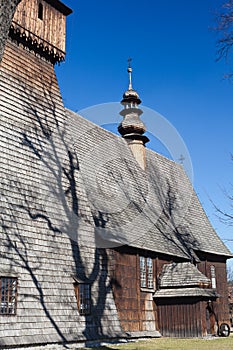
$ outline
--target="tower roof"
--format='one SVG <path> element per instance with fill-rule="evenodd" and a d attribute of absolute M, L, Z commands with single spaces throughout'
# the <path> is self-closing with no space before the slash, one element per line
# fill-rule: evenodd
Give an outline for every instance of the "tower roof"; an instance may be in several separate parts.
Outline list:
<path fill-rule="evenodd" d="M 45 0 L 46 2 L 55 8 L 59 11 L 66 16 L 67 16 L 73 12 L 70 8 L 60 1 L 58 0 Z"/>

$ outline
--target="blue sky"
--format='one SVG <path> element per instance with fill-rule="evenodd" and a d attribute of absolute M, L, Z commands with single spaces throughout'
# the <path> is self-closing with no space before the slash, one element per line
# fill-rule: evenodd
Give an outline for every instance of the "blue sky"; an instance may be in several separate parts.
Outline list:
<path fill-rule="evenodd" d="M 194 179 L 194 187 L 213 226 L 223 240 L 233 240 L 233 228 L 223 225 L 216 216 L 215 210 L 209 198 L 225 211 L 230 210 L 230 206 L 220 188 L 229 188 L 232 180 L 233 164 L 230 155 L 233 151 L 232 143 L 233 123 L 233 84 L 223 78 L 233 67 L 229 62 L 216 62 L 216 45 L 217 33 L 213 29 L 215 25 L 215 15 L 224 0 L 166 0 L 128 0 L 109 1 L 105 0 L 63 0 L 64 3 L 72 8 L 74 13 L 67 18 L 67 61 L 56 68 L 65 106 L 75 111 L 79 111 L 93 105 L 120 101 L 127 86 L 127 57 L 133 57 L 133 86 L 139 93 L 144 105 L 160 113 L 175 127 L 183 139 L 189 151 L 193 165 Z M 233 251 L 233 242 L 225 241 L 229 248 Z M 150 130 L 155 136 L 157 130 Z M 152 147 L 156 147 L 156 143 L 152 143 Z M 112 115 L 110 121 L 115 120 Z"/>

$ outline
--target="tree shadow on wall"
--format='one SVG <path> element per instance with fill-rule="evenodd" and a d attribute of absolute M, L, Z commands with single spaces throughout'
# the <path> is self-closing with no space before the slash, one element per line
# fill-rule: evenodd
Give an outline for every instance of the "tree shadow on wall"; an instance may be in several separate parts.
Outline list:
<path fill-rule="evenodd" d="M 72 265 L 72 275 L 83 283 L 88 283 L 95 292 L 91 297 L 91 315 L 79 316 L 78 320 L 86 324 L 83 333 L 83 339 L 94 339 L 109 336 L 102 328 L 102 320 L 106 304 L 106 299 L 111 290 L 112 282 L 108 276 L 108 266 L 109 258 L 106 250 L 95 248 L 94 224 L 80 174 L 78 155 L 74 149 L 71 136 L 67 128 L 65 112 L 54 96 L 54 87 L 52 83 L 45 88 L 42 81 L 43 92 L 40 96 L 32 89 L 21 85 L 22 93 L 25 103 L 23 110 L 19 111 L 19 115 L 24 116 L 27 120 L 15 125 L 15 131 L 19 139 L 15 149 L 16 154 L 8 154 L 10 168 L 3 184 L 2 193 L 4 201 L 4 210 L 1 216 L 2 227 L 4 234 L 3 243 L 4 249 L 1 255 L 12 266 L 13 270 L 27 271 L 38 295 L 21 295 L 22 299 L 33 298 L 40 302 L 45 315 L 56 332 L 59 340 L 64 343 L 78 336 L 76 329 L 69 332 L 62 330 L 48 303 L 43 276 L 46 258 L 59 259 L 58 254 L 64 255 L 63 249 L 68 241 L 71 251 L 73 266 L 70 261 L 66 264 Z M 34 247 L 40 240 L 46 242 L 37 256 L 36 263 L 32 258 Z M 63 275 L 71 270 L 68 266 L 61 267 L 57 266 L 56 277 L 60 275 L 58 270 L 63 268 Z M 75 314 L 79 314 L 74 302 L 70 306 Z M 53 288 L 52 282 L 49 288 Z"/>
<path fill-rule="evenodd" d="M 95 210 L 94 217 L 96 226 L 110 232 L 119 231 L 124 229 L 129 230 L 124 233 L 126 245 L 132 245 L 146 247 L 150 249 L 154 247 L 154 251 L 163 245 L 164 252 L 167 250 L 175 256 L 182 256 L 187 260 L 194 262 L 199 260 L 194 250 L 199 249 L 199 243 L 192 233 L 193 227 L 192 218 L 189 211 L 192 205 L 194 194 L 190 186 L 184 189 L 182 178 L 180 179 L 172 173 L 166 178 L 164 173 L 160 173 L 161 169 L 157 166 L 156 162 L 148 166 L 148 173 L 143 172 L 137 162 L 132 159 L 129 160 L 123 156 L 116 169 L 115 163 L 106 165 L 106 182 L 108 182 L 110 189 L 117 185 L 118 193 L 122 193 L 118 211 L 106 212 Z M 127 220 L 131 221 L 131 225 L 127 227 Z M 104 198 L 103 190 L 99 189 L 100 193 Z M 186 193 L 187 188 L 190 188 L 190 193 Z M 113 203 L 114 198 L 110 197 Z"/>

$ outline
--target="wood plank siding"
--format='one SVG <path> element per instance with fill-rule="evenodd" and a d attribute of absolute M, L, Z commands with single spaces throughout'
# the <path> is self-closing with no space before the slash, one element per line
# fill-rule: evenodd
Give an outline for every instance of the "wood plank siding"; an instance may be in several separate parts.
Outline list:
<path fill-rule="evenodd" d="M 158 330 L 163 336 L 178 337 L 197 337 L 204 336 L 208 334 L 217 334 L 217 326 L 224 322 L 229 323 L 229 318 L 224 287 L 226 275 L 225 271 L 226 267 L 224 262 L 215 262 L 217 286 L 217 293 L 222 295 L 215 301 L 209 301 L 208 297 L 189 297 L 153 299 L 153 295 L 158 286 L 156 279 L 160 276 L 163 266 L 171 262 L 168 257 L 163 256 L 159 256 L 153 253 L 145 252 L 128 247 L 121 247 L 112 252 L 111 260 L 114 261 L 112 272 L 114 277 L 113 290 L 119 317 L 123 330 L 127 332 L 146 331 L 151 331 Z M 154 291 L 140 287 L 140 278 L 139 255 L 153 255 L 154 285 Z M 206 268 L 210 270 L 213 262 L 209 261 L 204 261 L 199 263 L 200 272 L 205 273 L 210 280 L 211 278 L 210 272 L 208 275 Z"/>
<path fill-rule="evenodd" d="M 65 53 L 66 47 L 66 16 L 48 3 L 44 0 L 23 0 L 18 6 L 14 15 L 13 22 L 19 25 L 24 29 L 30 32 L 34 36 L 39 38 L 47 43 L 47 45 L 51 45 Z M 39 8 L 40 3 L 43 7 L 43 17 L 41 20 L 38 16 Z M 28 13 L 32 14 L 28 17 Z"/>
<path fill-rule="evenodd" d="M 153 289 L 143 288 L 140 287 L 140 274 L 139 257 L 145 255 L 145 252 L 129 247 L 120 247 L 122 248 L 115 249 L 112 254 L 112 258 L 114 261 L 114 268 L 112 271 L 114 283 L 113 284 L 113 289 L 114 297 L 118 312 L 118 314 L 122 327 L 124 331 L 133 332 L 155 331 L 158 329 L 157 308 L 153 298 L 154 291 L 156 290 L 157 281 L 157 274 L 161 271 L 163 263 L 168 263 L 169 261 L 165 259 L 161 260 L 152 252 L 147 252 L 146 256 L 151 256 L 153 261 L 153 269 L 154 287 Z"/>
<path fill-rule="evenodd" d="M 181 299 L 169 299 L 161 300 L 157 302 L 158 308 L 158 312 L 159 330 L 163 336 L 176 337 L 199 337 L 203 335 L 202 319 L 200 316 L 202 311 L 202 307 L 201 302 L 192 298 L 183 298 Z"/>
<path fill-rule="evenodd" d="M 140 297 L 138 266 L 137 265 L 137 256 L 134 254 L 129 254 L 123 250 L 123 252 L 114 251 L 114 255 L 113 255 L 115 264 L 114 277 L 114 281 L 113 287 L 114 297 L 119 317 L 122 327 L 124 331 L 140 331 L 141 329 Z"/>
<path fill-rule="evenodd" d="M 230 327 L 229 315 L 228 298 L 227 281 L 226 262 L 224 258 L 218 257 L 218 261 L 215 256 L 210 255 L 212 254 L 208 254 L 204 257 L 202 257 L 203 261 L 201 261 L 198 265 L 199 270 L 207 276 L 212 281 L 211 271 L 211 267 L 214 266 L 215 270 L 216 290 L 219 295 L 219 297 L 216 302 L 213 302 L 213 309 L 216 316 L 216 320 L 219 325 L 222 323 L 227 323 Z"/>

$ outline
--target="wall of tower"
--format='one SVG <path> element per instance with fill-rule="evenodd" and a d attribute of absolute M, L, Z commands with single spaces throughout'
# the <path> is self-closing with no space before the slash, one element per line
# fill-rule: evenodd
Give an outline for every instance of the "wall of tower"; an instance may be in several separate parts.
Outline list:
<path fill-rule="evenodd" d="M 146 151 L 143 141 L 139 140 L 127 139 L 126 140 L 136 160 L 142 169 L 145 170 L 146 168 Z"/>
<path fill-rule="evenodd" d="M 1 12 L 0 21 L 1 34 L 0 37 L 0 63 L 3 53 L 6 39 L 7 39 L 10 26 L 16 7 L 21 0 L 0 0 L 0 14 Z"/>
<path fill-rule="evenodd" d="M 33 40 L 44 41 L 44 45 L 51 46 L 64 52 L 66 48 L 65 46 L 66 34 L 66 16 L 55 8 L 43 0 L 40 1 L 36 0 L 22 0 L 18 6 L 15 13 L 13 20 L 13 24 L 17 24 L 22 31 L 26 31 L 26 35 L 31 35 Z M 42 19 L 39 18 L 39 4 L 43 7 Z M 27 15 L 30 13 L 30 16 Z"/>

